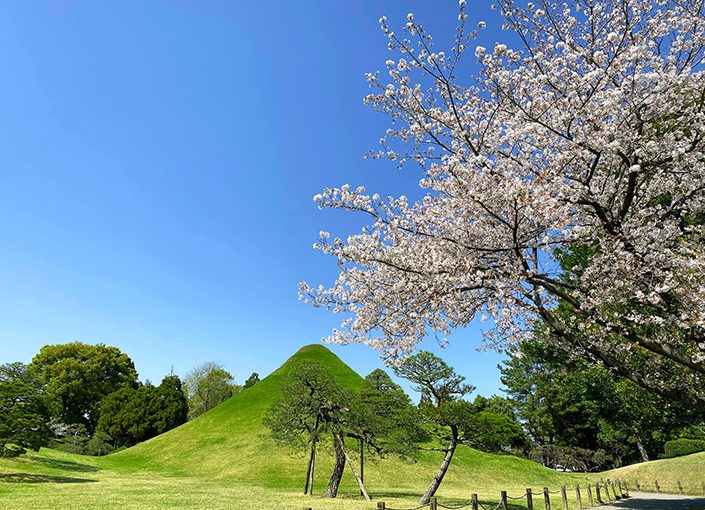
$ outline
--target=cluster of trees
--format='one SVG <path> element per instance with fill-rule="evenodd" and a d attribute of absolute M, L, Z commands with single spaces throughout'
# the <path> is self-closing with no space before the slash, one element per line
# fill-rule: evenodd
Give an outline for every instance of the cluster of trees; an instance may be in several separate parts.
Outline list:
<path fill-rule="evenodd" d="M 492 451 L 506 451 L 523 445 L 524 434 L 506 400 L 499 397 L 486 398 L 478 397 L 473 403 L 464 398 L 475 389 L 441 359 L 431 353 L 422 351 L 395 368 L 395 373 L 415 384 L 422 397 L 416 406 L 400 387 L 383 370 L 376 370 L 367 376 L 357 392 L 343 387 L 325 367 L 315 362 L 305 362 L 294 366 L 282 384 L 283 397 L 270 408 L 264 421 L 276 443 L 306 452 L 309 458 L 304 491 L 312 494 L 316 452 L 319 444 L 327 445 L 334 451 L 335 461 L 325 493 L 329 497 L 336 496 L 346 464 L 358 482 L 362 495 L 369 499 L 364 483 L 364 456 L 385 457 L 391 455 L 413 460 L 420 450 L 433 450 L 442 454 L 441 465 L 421 500 L 424 504 L 435 494 L 447 471 L 458 445 L 465 444 Z M 350 440 L 356 447 L 350 449 Z"/>
<path fill-rule="evenodd" d="M 605 367 L 593 365 L 571 355 L 539 334 L 519 346 L 502 366 L 502 381 L 510 397 L 510 402 L 521 421 L 529 440 L 526 455 L 550 467 L 560 465 L 583 471 L 602 470 L 641 461 L 648 461 L 664 455 L 665 443 L 676 438 L 705 439 L 705 409 L 671 400 L 646 390 L 629 380 L 617 377 Z"/>
<path fill-rule="evenodd" d="M 74 453 L 103 455 L 119 448 L 128 447 L 167 431 L 211 409 L 242 389 L 233 383 L 233 377 L 218 364 L 207 363 L 196 368 L 185 377 L 184 385 L 178 376 L 169 374 L 156 386 L 149 381 L 140 382 L 132 360 L 117 348 L 101 344 L 93 345 L 74 343 L 44 346 L 28 365 L 18 362 L 0 365 L 0 455 L 12 456 L 47 445 Z M 245 386 L 255 385 L 259 378 L 255 372 L 248 380 Z"/>

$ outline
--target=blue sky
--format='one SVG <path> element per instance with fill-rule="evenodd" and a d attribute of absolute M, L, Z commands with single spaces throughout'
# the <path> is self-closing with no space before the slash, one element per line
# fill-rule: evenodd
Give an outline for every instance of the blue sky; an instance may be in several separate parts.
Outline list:
<path fill-rule="evenodd" d="M 63 0 L 0 3 L 0 140 L 0 362 L 29 361 L 43 344 L 76 341 L 116 345 L 132 357 L 142 378 L 157 381 L 172 369 L 181 375 L 203 361 L 218 360 L 242 382 L 253 370 L 267 375 L 302 345 L 319 342 L 341 319 L 298 302 L 296 282 L 329 283 L 336 277 L 336 262 L 311 249 L 321 228 L 342 236 L 357 230 L 364 219 L 317 209 L 311 198 L 323 188 L 347 183 L 385 194 L 413 194 L 420 175 L 415 167 L 399 172 L 392 162 L 363 160 L 362 154 L 375 147 L 388 119 L 361 104 L 368 89 L 363 73 L 383 68 L 389 54 L 377 21 L 382 14 L 399 29 L 410 11 L 435 35 L 439 48 L 452 37 L 457 13 L 457 1 L 373 1 L 337 2 L 138 1 L 100 2 Z M 497 353 L 476 351 L 481 339 L 477 328 L 456 332 L 441 355 L 485 395 L 498 392 Z M 331 348 L 363 375 L 381 365 L 374 350 L 357 345 Z M 489 24 L 479 43 L 488 47 L 505 36 L 487 2 L 470 2 L 471 23 L 484 19 Z M 421 347 L 440 352 L 433 338 Z"/>

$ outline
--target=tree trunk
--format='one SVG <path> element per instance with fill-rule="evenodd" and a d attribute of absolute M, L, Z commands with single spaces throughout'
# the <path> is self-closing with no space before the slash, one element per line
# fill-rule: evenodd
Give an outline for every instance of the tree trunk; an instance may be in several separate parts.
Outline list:
<path fill-rule="evenodd" d="M 364 487 L 364 484 L 360 476 L 355 469 L 352 461 L 347 453 L 343 447 L 343 453 L 354 476 L 358 483 L 361 493 L 364 497 L 366 501 L 371 501 L 369 496 Z"/>
<path fill-rule="evenodd" d="M 333 436 L 333 440 L 335 452 L 335 463 L 325 495 L 326 497 L 335 498 L 337 495 L 338 490 L 342 477 L 345 465 L 345 457 L 343 440 L 340 435 L 336 433 Z"/>
<path fill-rule="evenodd" d="M 313 495 L 314 478 L 315 468 L 315 456 L 316 452 L 315 450 L 316 446 L 316 442 L 314 442 L 313 445 L 313 454 L 312 458 L 310 475 L 309 494 Z"/>
<path fill-rule="evenodd" d="M 305 485 L 304 494 L 312 493 L 313 487 L 313 474 L 315 458 L 316 448 L 316 441 L 312 442 L 310 456 L 307 471 L 307 476 Z"/>
<path fill-rule="evenodd" d="M 434 496 L 440 485 L 448 469 L 457 446 L 457 438 L 455 432 L 446 452 L 444 458 L 439 467 L 438 471 L 424 495 L 420 498 L 419 503 L 423 505 L 429 503 L 431 497 Z"/>
<path fill-rule="evenodd" d="M 365 444 L 363 440 L 360 440 L 360 478 L 363 484 L 364 484 L 364 446 Z"/>
<path fill-rule="evenodd" d="M 647 452 L 644 446 L 638 430 L 635 426 L 633 429 L 635 436 L 636 444 L 642 459 L 642 461 L 646 462 L 650 460 Z"/>

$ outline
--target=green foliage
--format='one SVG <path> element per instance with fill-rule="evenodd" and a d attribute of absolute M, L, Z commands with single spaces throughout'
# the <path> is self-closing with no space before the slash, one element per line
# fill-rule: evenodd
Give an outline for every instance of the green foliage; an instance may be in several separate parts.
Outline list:
<path fill-rule="evenodd" d="M 664 458 L 670 458 L 683 456 L 705 451 L 705 440 L 690 439 L 684 438 L 680 438 L 666 442 L 664 446 Z"/>
<path fill-rule="evenodd" d="M 258 373 L 254 372 L 248 377 L 243 387 L 243 389 L 247 389 L 251 387 L 260 382 L 260 379 Z"/>
<path fill-rule="evenodd" d="M 466 426 L 467 428 L 466 435 L 468 442 L 475 447 L 485 451 L 495 452 L 508 451 L 514 449 L 520 449 L 526 445 L 527 440 L 519 423 L 506 415 L 487 411 L 482 411 L 471 416 Z"/>
<path fill-rule="evenodd" d="M 45 385 L 44 392 L 51 401 L 53 414 L 57 421 L 68 424 L 81 423 L 87 427 L 89 433 L 93 432 L 98 422 L 100 403 L 106 396 L 122 387 L 135 387 L 137 383 L 137 373 L 131 359 L 117 348 L 101 344 L 89 345 L 78 342 L 65 344 L 44 346 L 32 360 L 30 368 L 40 374 Z"/>
<path fill-rule="evenodd" d="M 41 382 L 24 364 L 17 362 L 0 366 L 0 449 L 5 456 L 13 455 L 20 449 L 31 449 L 36 450 L 46 444 L 51 435 L 48 425 L 48 411 L 45 398 L 41 390 Z"/>
<path fill-rule="evenodd" d="M 207 362 L 197 367 L 186 375 L 184 382 L 184 389 L 187 396 L 188 406 L 188 420 L 192 419 L 206 412 L 232 396 L 234 393 L 233 376 L 220 365 L 214 362 Z"/>
<path fill-rule="evenodd" d="M 264 418 L 263 424 L 270 429 L 272 439 L 278 444 L 297 449 L 308 449 L 311 444 L 321 439 L 324 432 L 329 432 L 334 423 L 340 421 L 346 404 L 352 398 L 326 369 L 323 365 L 311 361 L 300 363 L 292 367 L 282 385 L 282 397 L 272 405 Z"/>
<path fill-rule="evenodd" d="M 186 419 L 188 408 L 185 396 L 182 392 L 180 378 L 172 375 L 164 378 L 158 387 L 146 384 L 136 388 L 125 387 L 111 394 L 103 400 L 101 407 L 101 416 L 98 426 L 98 431 L 110 437 L 114 446 L 130 446 L 163 433 L 184 423 Z"/>
<path fill-rule="evenodd" d="M 585 465 L 587 470 L 610 467 L 656 457 L 663 447 L 664 442 L 677 434 L 681 427 L 702 422 L 702 410 L 687 407 L 660 397 L 624 379 L 620 380 L 606 369 L 569 356 L 545 339 L 540 332 L 535 337 L 523 343 L 516 354 L 508 359 L 501 368 L 503 382 L 516 407 L 518 415 L 537 448 L 531 457 L 551 465 L 555 462 L 567 465 L 554 459 L 569 457 L 576 459 L 571 465 Z M 584 448 L 592 452 L 592 456 L 585 453 Z"/>
<path fill-rule="evenodd" d="M 82 454 L 86 454 L 86 445 L 90 439 L 90 435 L 85 425 L 81 423 L 64 424 L 60 423 L 53 423 L 52 428 L 54 433 L 54 437 L 51 444 L 51 447 L 67 453 Z"/>
<path fill-rule="evenodd" d="M 439 357 L 427 351 L 422 351 L 417 354 L 410 356 L 401 364 L 393 369 L 396 375 L 406 379 L 416 384 L 415 390 L 421 393 L 423 402 L 428 402 L 437 407 L 460 399 L 475 389 L 472 385 L 464 383 L 465 378 L 458 374 Z"/>
<path fill-rule="evenodd" d="M 87 455 L 98 456 L 106 455 L 115 450 L 115 449 L 112 443 L 112 438 L 106 433 L 100 430 L 98 430 L 90 439 L 87 443 L 85 449 Z"/>
<path fill-rule="evenodd" d="M 380 369 L 376 369 L 365 378 L 365 383 L 359 392 L 351 428 L 355 435 L 363 440 L 371 453 L 384 457 L 392 453 L 408 459 L 417 459 L 418 443 L 429 440 L 425 429 L 421 426 L 422 418 L 418 410 L 400 386 L 393 382 L 387 373 Z"/>
<path fill-rule="evenodd" d="M 10 458 L 17 457 L 27 452 L 27 450 L 21 446 L 13 443 L 5 443 L 0 445 L 0 457 Z"/>

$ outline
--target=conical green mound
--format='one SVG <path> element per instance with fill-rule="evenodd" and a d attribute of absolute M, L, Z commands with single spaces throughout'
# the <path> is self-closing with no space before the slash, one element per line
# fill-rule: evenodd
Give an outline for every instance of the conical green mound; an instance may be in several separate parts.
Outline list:
<path fill-rule="evenodd" d="M 281 396 L 280 386 L 283 379 L 295 364 L 304 361 L 315 361 L 325 366 L 344 386 L 354 390 L 364 380 L 323 345 L 310 345 L 302 348 L 273 373 L 260 382 L 185 425 L 105 459 L 107 463 L 162 470 L 180 475 L 203 476 L 256 486 L 283 489 L 298 489 L 303 486 L 307 460 L 301 453 L 289 451 L 274 444 L 262 422 L 266 410 Z M 439 492 L 456 492 L 460 488 L 481 491 L 483 487 L 494 487 L 499 482 L 509 488 L 517 485 L 558 486 L 566 476 L 527 460 L 508 455 L 489 454 L 466 448 L 460 448 Z M 423 452 L 416 464 L 388 459 L 366 465 L 366 482 L 374 493 L 376 488 L 391 492 L 396 488 L 408 493 L 421 494 L 433 476 L 441 459 L 437 452 Z M 332 455 L 324 451 L 318 456 L 316 472 L 316 488 L 324 488 L 332 467 Z M 355 481 L 346 473 L 342 487 L 343 491 L 355 492 Z"/>
<path fill-rule="evenodd" d="M 280 387 L 283 380 L 295 364 L 306 361 L 315 361 L 326 367 L 345 387 L 354 388 L 362 384 L 362 378 L 323 345 L 308 345 L 299 350 L 274 372 L 255 385 L 234 396 L 201 416 L 173 430 L 110 457 L 112 462 L 167 470 L 176 474 L 201 474 L 211 477 L 226 478 L 244 483 L 272 487 L 287 487 L 299 485 L 307 461 L 295 453 L 274 445 L 261 421 L 269 407 L 281 397 Z M 327 459 L 323 456 L 321 467 L 322 474 Z"/>

